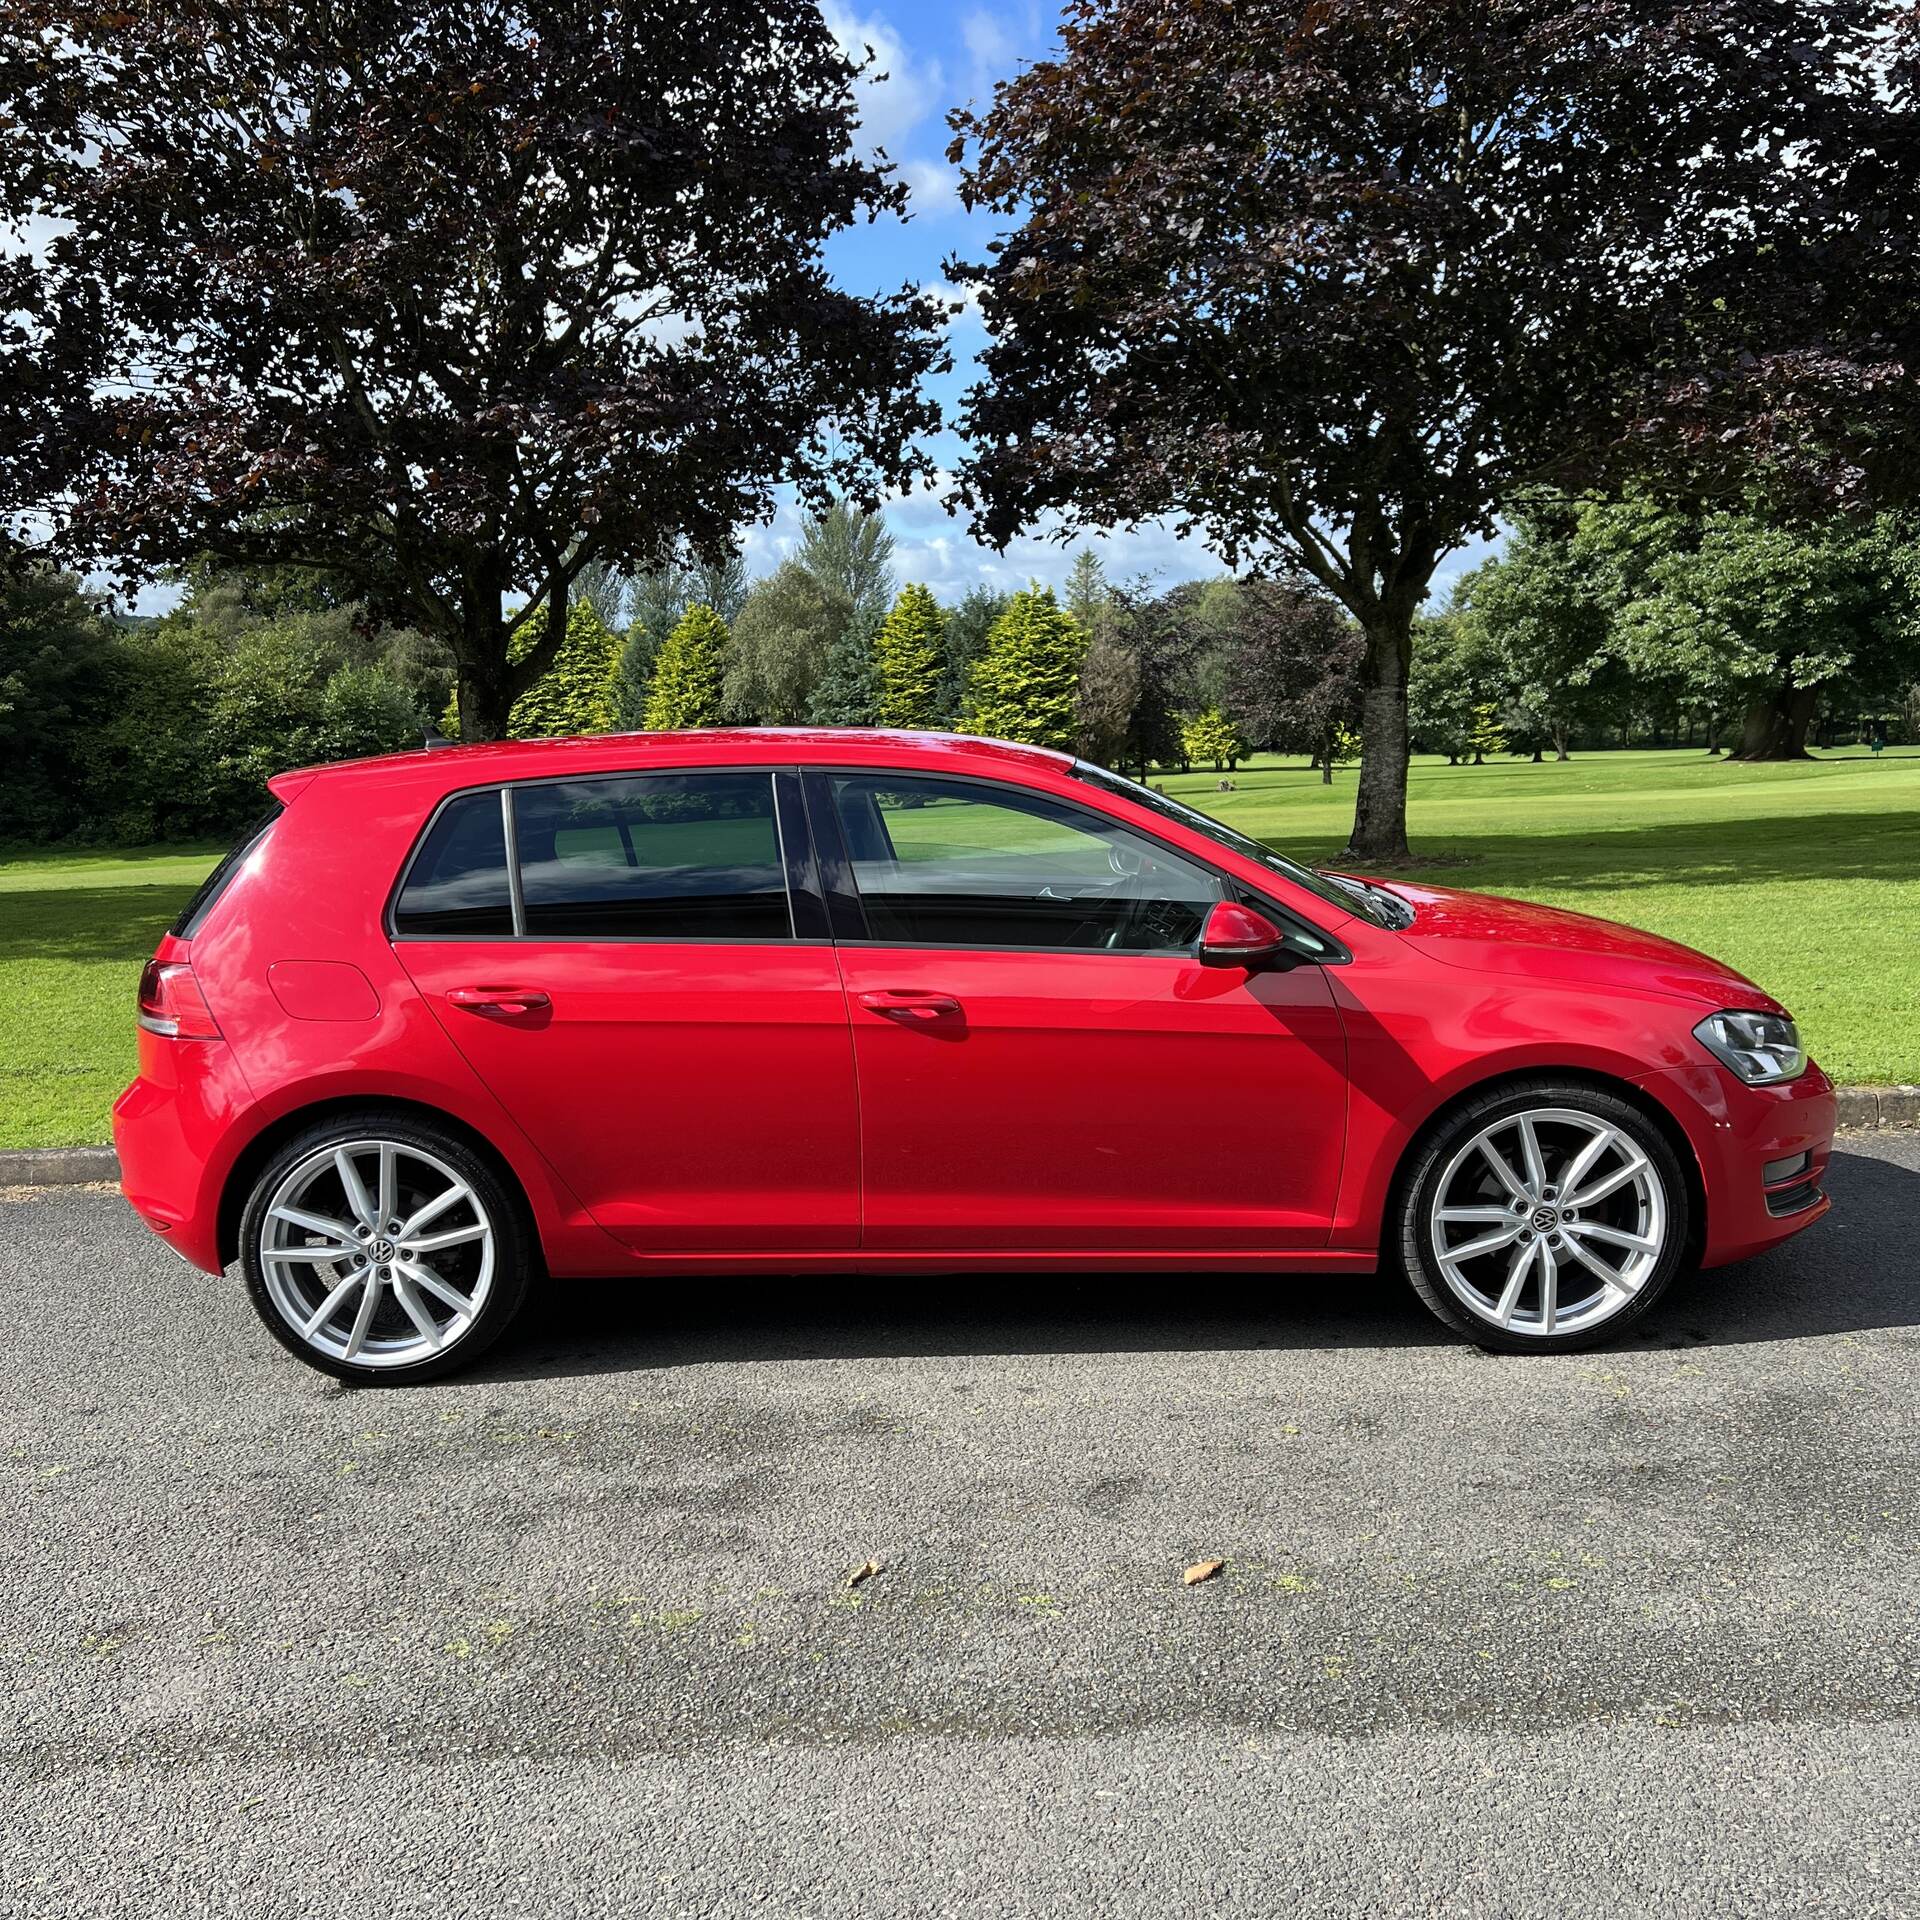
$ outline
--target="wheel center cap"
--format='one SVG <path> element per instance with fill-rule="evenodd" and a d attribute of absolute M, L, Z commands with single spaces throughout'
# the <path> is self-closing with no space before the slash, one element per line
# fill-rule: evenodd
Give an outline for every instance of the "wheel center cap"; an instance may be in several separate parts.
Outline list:
<path fill-rule="evenodd" d="M 369 1253 L 374 1263 L 386 1263 L 393 1259 L 396 1251 L 394 1243 L 391 1239 L 383 1236 L 374 1239 L 369 1246 Z"/>
<path fill-rule="evenodd" d="M 1547 1232 L 1558 1226 L 1559 1216 L 1557 1209 L 1542 1205 L 1534 1210 L 1531 1217 L 1531 1224 L 1536 1231 Z"/>

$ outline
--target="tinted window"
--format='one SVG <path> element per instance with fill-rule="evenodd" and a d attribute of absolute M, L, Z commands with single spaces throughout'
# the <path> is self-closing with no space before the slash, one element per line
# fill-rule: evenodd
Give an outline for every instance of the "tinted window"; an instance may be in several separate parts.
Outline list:
<path fill-rule="evenodd" d="M 615 777 L 529 786 L 515 790 L 516 836 L 527 934 L 536 937 L 643 937 L 667 940 L 791 939 L 792 929 L 770 774 L 729 772 Z"/>
<path fill-rule="evenodd" d="M 170 930 L 176 938 L 191 939 L 237 873 L 244 860 L 262 841 L 284 808 L 277 800 L 265 815 L 251 826 L 214 868 L 193 894 Z"/>
<path fill-rule="evenodd" d="M 512 936 L 513 925 L 500 794 L 495 790 L 458 796 L 441 809 L 411 867 L 395 909 L 395 930 L 403 935 Z"/>
<path fill-rule="evenodd" d="M 893 775 L 834 776 L 831 784 L 872 938 L 895 943 L 1129 951 L 1179 951 L 1196 941 L 1208 909 L 1221 895 L 1213 875 L 1119 825 L 1048 799 L 963 783 Z"/>

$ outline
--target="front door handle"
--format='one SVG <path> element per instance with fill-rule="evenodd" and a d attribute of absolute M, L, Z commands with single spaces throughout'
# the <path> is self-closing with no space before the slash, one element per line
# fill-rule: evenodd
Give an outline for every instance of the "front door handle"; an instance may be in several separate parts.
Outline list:
<path fill-rule="evenodd" d="M 906 989 L 862 991 L 857 997 L 862 1007 L 904 1023 L 924 1023 L 957 1016 L 962 1012 L 961 1003 L 950 995 Z"/>
<path fill-rule="evenodd" d="M 447 997 L 451 1005 L 475 1012 L 514 1016 L 548 1009 L 551 1003 L 548 993 L 538 989 L 513 987 L 457 987 L 449 990 Z"/>

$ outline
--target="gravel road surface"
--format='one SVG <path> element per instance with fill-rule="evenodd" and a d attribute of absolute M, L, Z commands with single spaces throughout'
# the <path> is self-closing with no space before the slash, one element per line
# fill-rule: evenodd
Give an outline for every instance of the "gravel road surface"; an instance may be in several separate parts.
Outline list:
<path fill-rule="evenodd" d="M 18 1193 L 0 1200 L 0 1914 L 44 1916 L 1107 1915 L 1920 1915 L 1920 1135 L 1854 1136 L 1835 1162 L 1836 1213 L 1793 1248 L 1686 1285 L 1620 1348 L 1589 1356 L 1492 1359 L 1445 1339 L 1398 1290 L 1378 1281 L 1102 1280 L 554 1288 L 477 1375 L 414 1390 L 352 1391 L 298 1366 L 259 1329 L 238 1285 L 187 1270 L 101 1190 Z M 1219 1577 L 1184 1588 L 1181 1569 L 1217 1557 Z"/>

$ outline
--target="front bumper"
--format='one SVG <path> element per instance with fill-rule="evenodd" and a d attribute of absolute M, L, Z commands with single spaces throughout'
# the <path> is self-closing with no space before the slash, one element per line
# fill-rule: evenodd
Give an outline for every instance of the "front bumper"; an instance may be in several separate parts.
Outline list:
<path fill-rule="evenodd" d="M 1793 1236 L 1829 1211 L 1825 1179 L 1836 1121 L 1833 1083 L 1813 1062 L 1798 1079 L 1778 1086 L 1749 1087 L 1716 1061 L 1655 1072 L 1639 1082 L 1670 1111 L 1686 1131 L 1699 1166 L 1707 1204 L 1702 1265 L 1716 1266 L 1751 1257 Z"/>

